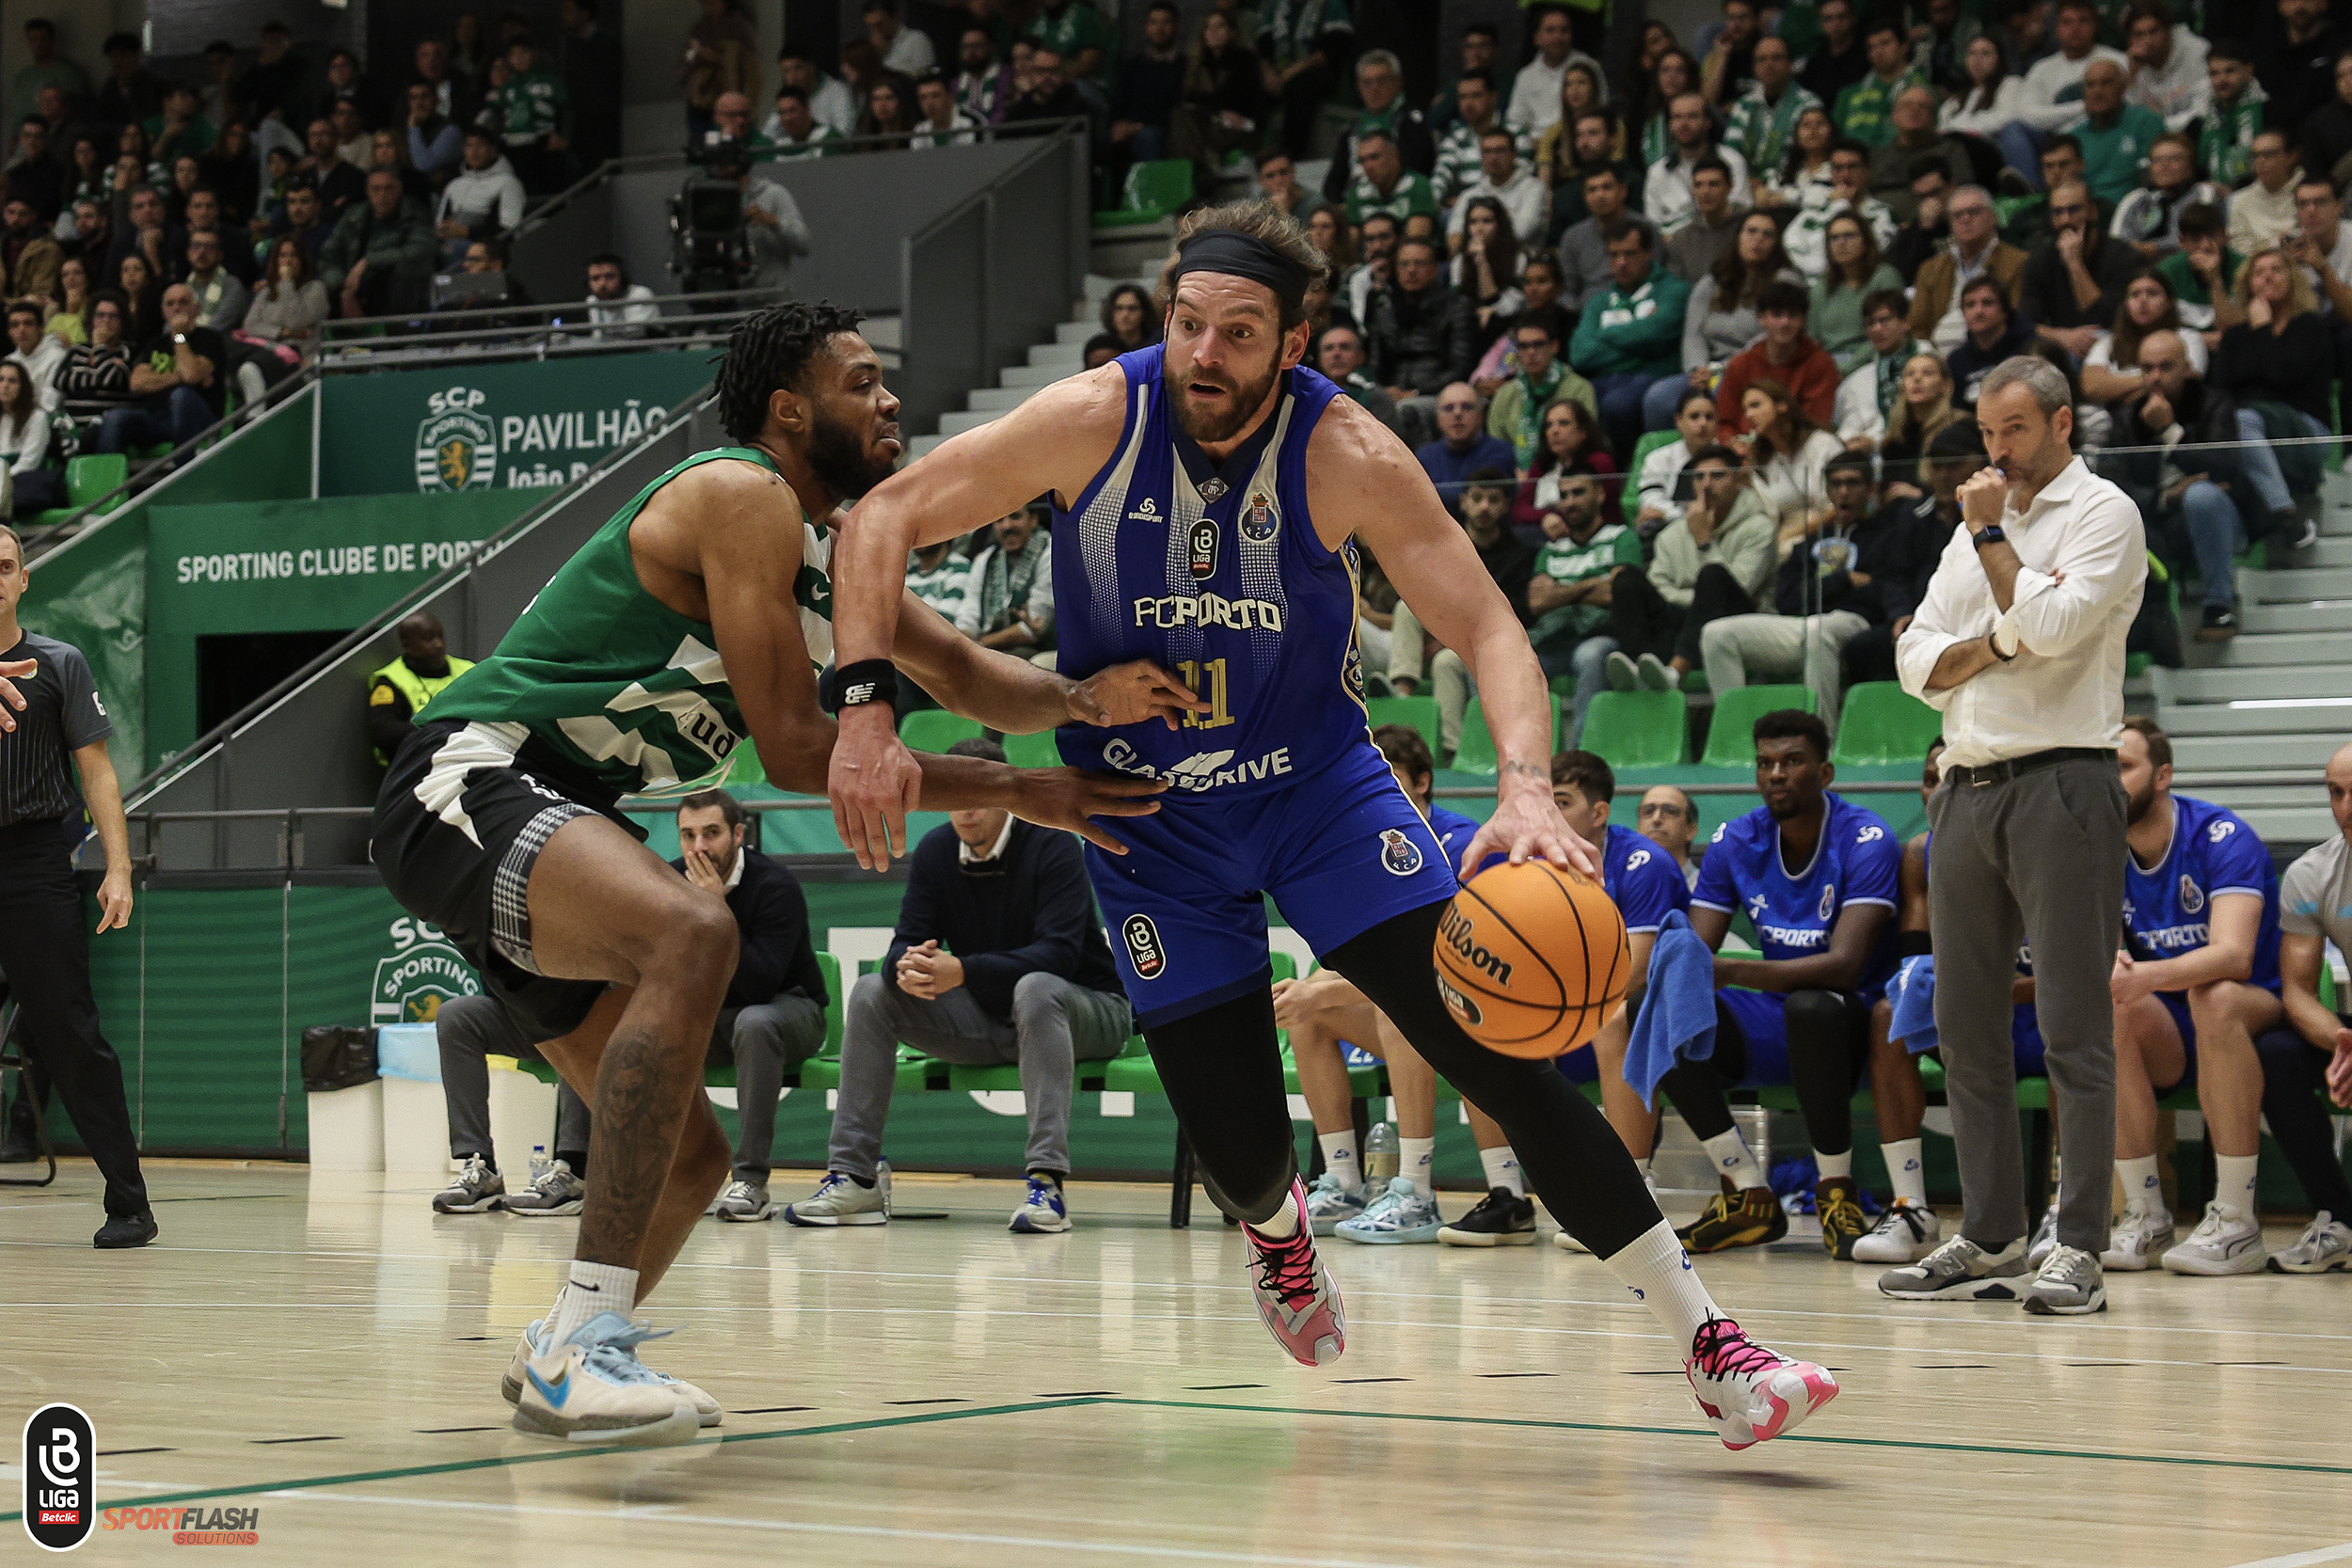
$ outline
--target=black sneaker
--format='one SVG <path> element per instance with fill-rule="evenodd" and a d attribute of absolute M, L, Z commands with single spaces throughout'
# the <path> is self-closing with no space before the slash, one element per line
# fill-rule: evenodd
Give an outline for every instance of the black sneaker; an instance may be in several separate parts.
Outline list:
<path fill-rule="evenodd" d="M 1710 1253 L 1737 1247 L 1768 1244 L 1785 1237 L 1788 1228 L 1788 1217 L 1776 1196 L 1767 1187 L 1720 1193 L 1702 1215 L 1690 1226 L 1676 1230 L 1689 1251 L 1695 1254 Z"/>
<path fill-rule="evenodd" d="M 1437 1241 L 1449 1245 L 1488 1247 L 1507 1245 L 1533 1245 L 1536 1236 L 1534 1200 L 1499 1186 L 1489 1190 L 1486 1197 L 1459 1219 L 1442 1227 L 1437 1231 Z"/>
<path fill-rule="evenodd" d="M 151 1211 L 142 1211 L 135 1214 L 113 1216 L 93 1235 L 93 1247 L 100 1249 L 125 1249 L 144 1246 L 156 1238 L 159 1228 Z"/>
<path fill-rule="evenodd" d="M 2238 635 L 2240 628 L 2237 610 L 2234 605 L 2209 605 L 2203 608 L 2201 624 L 2195 635 L 2199 641 L 2213 642 L 2227 641 Z"/>

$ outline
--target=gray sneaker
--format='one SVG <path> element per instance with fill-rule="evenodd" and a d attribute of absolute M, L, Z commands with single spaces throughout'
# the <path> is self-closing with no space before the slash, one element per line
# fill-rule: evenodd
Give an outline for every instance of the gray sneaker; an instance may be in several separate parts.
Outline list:
<path fill-rule="evenodd" d="M 2010 1301 L 2020 1299 L 2018 1282 L 2028 1273 L 2023 1240 L 2014 1240 L 1992 1255 L 1963 1236 L 1955 1236 L 1921 1260 L 1883 1274 L 1878 1282 L 1881 1292 L 1896 1299 Z"/>
<path fill-rule="evenodd" d="M 2319 1211 L 2295 1244 L 2269 1256 L 2267 1266 L 2274 1273 L 2315 1274 L 2337 1270 L 2352 1270 L 2352 1228 L 2324 1210 Z"/>
<path fill-rule="evenodd" d="M 2026 1253 L 2028 1269 L 2038 1271 L 2057 1243 L 2057 1229 L 2058 1214 L 2058 1205 L 2054 1197 L 2047 1208 L 2033 1235 Z"/>
<path fill-rule="evenodd" d="M 562 1217 L 578 1215 L 583 1207 L 585 1191 L 584 1181 L 574 1174 L 567 1161 L 559 1158 L 550 1163 L 546 1172 L 521 1192 L 507 1196 L 503 1205 L 509 1212 L 524 1217 Z"/>
<path fill-rule="evenodd" d="M 2055 1246 L 2023 1297 L 2024 1310 L 2040 1315 L 2080 1315 L 2104 1311 L 2107 1307 L 2100 1260 L 2086 1251 L 2060 1243 Z"/>
<path fill-rule="evenodd" d="M 498 1208 L 505 1199 L 502 1177 L 478 1154 L 468 1157 L 463 1166 L 450 1185 L 432 1199 L 432 1209 L 440 1213 L 479 1213 Z"/>
<path fill-rule="evenodd" d="M 742 1223 L 761 1222 L 771 1220 L 778 1207 L 771 1199 L 767 1183 L 737 1179 L 731 1181 L 707 1212 L 713 1214 L 723 1222 Z"/>
<path fill-rule="evenodd" d="M 1636 663 L 1637 681 L 1641 689 L 1646 690 L 1671 690 L 1679 688 L 1680 673 L 1652 654 L 1644 653 Z"/>
<path fill-rule="evenodd" d="M 828 1172 L 811 1197 L 785 1207 L 782 1212 L 788 1224 L 806 1227 L 881 1225 L 888 1223 L 888 1194 L 885 1182 L 880 1179 L 872 1185 L 863 1185 L 844 1172 Z"/>
<path fill-rule="evenodd" d="M 1605 660 L 1604 673 L 1608 689 L 1614 691 L 1631 691 L 1639 689 L 1638 667 L 1633 659 L 1621 652 L 1612 652 Z"/>

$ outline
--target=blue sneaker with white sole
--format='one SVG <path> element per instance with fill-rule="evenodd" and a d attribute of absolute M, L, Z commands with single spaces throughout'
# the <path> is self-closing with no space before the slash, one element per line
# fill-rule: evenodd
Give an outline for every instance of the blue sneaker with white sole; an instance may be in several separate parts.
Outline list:
<path fill-rule="evenodd" d="M 694 1402 L 679 1386 L 646 1368 L 637 1357 L 636 1345 L 666 1334 L 611 1311 L 595 1315 L 560 1344 L 524 1339 L 532 1351 L 525 1359 L 512 1424 L 518 1430 L 576 1442 L 653 1446 L 686 1442 L 693 1437 L 702 1422 Z"/>
<path fill-rule="evenodd" d="M 1354 1242 L 1376 1244 L 1435 1243 L 1443 1221 L 1433 1195 L 1422 1193 L 1411 1180 L 1399 1176 L 1391 1179 L 1386 1191 L 1375 1196 L 1359 1216 L 1337 1224 L 1333 1234 Z"/>
<path fill-rule="evenodd" d="M 1024 1200 L 1010 1218 L 1009 1228 L 1015 1233 L 1033 1234 L 1064 1232 L 1072 1228 L 1063 1194 L 1058 1184 L 1047 1177 L 1032 1174 L 1027 1178 L 1027 1191 Z"/>

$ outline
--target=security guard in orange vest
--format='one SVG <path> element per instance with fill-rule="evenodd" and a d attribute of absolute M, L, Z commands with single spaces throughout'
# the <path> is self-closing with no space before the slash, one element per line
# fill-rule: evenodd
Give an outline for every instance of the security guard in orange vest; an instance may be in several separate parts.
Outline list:
<path fill-rule="evenodd" d="M 398 624 L 401 657 L 372 674 L 368 696 L 368 728 L 378 766 L 388 766 L 410 732 L 414 718 L 437 695 L 471 666 L 470 661 L 447 656 L 445 629 L 436 615 L 420 610 Z"/>

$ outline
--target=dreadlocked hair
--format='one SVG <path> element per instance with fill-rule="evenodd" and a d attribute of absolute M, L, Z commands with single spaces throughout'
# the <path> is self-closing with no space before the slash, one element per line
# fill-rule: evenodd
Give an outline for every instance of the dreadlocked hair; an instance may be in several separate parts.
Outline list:
<path fill-rule="evenodd" d="M 791 302 L 759 310 L 741 322 L 732 332 L 713 381 L 723 427 L 736 442 L 753 441 L 763 430 L 773 391 L 799 387 L 813 360 L 835 334 L 855 331 L 866 317 L 862 310 L 822 303 Z"/>

